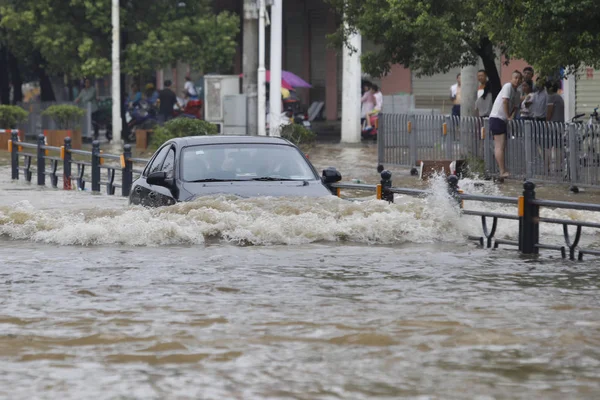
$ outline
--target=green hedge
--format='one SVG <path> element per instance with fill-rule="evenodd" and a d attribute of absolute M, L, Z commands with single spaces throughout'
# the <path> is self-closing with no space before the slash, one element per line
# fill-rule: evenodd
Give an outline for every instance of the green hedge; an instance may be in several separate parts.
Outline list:
<path fill-rule="evenodd" d="M 0 105 L 0 129 L 16 129 L 18 124 L 22 122 L 27 118 L 29 113 L 22 108 L 17 106 L 5 105 Z"/>
<path fill-rule="evenodd" d="M 281 137 L 282 137 L 288 140 L 304 150 L 310 147 L 315 140 L 317 136 L 315 133 L 307 129 L 303 126 L 298 124 L 292 123 L 292 124 L 281 127 Z"/>
<path fill-rule="evenodd" d="M 202 120 L 180 117 L 167 122 L 162 126 L 155 128 L 152 135 L 149 147 L 154 150 L 158 149 L 165 142 L 173 138 L 191 136 L 215 135 L 218 133 L 216 125 Z"/>
<path fill-rule="evenodd" d="M 70 130 L 80 128 L 81 119 L 85 114 L 85 110 L 73 105 L 54 105 L 47 108 L 42 114 L 42 115 L 50 117 L 56 124 L 58 129 L 65 130 Z"/>

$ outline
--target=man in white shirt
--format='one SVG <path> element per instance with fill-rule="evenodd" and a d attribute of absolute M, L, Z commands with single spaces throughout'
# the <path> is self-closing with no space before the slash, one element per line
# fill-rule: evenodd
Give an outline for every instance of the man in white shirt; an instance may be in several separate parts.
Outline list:
<path fill-rule="evenodd" d="M 513 118 L 520 102 L 520 96 L 517 90 L 523 82 L 523 74 L 519 71 L 514 71 L 512 75 L 511 82 L 504 85 L 495 101 L 490 114 L 489 125 L 489 129 L 494 138 L 496 160 L 498 164 L 500 172 L 500 177 L 503 178 L 510 176 L 505 167 L 505 154 L 507 135 L 507 122 Z"/>
<path fill-rule="evenodd" d="M 452 112 L 452 117 L 460 117 L 461 92 L 461 75 L 460 72 L 457 76 L 457 83 L 451 86 L 450 90 L 451 94 L 451 99 L 453 103 Z"/>

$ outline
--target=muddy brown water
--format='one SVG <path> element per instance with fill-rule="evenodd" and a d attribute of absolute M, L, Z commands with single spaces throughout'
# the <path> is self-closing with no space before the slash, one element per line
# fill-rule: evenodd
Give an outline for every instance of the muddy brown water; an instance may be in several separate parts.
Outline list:
<path fill-rule="evenodd" d="M 587 258 L 582 262 L 563 261 L 555 252 L 544 251 L 539 258 L 521 257 L 511 248 L 477 249 L 465 236 L 482 232 L 478 218 L 461 216 L 440 182 L 417 182 L 405 169 L 393 169 L 395 186 L 430 188 L 433 194 L 424 200 L 399 195 L 393 205 L 371 199 L 354 203 L 332 197 L 318 200 L 214 197 L 155 211 L 129 206 L 124 198 L 73 191 L 67 192 L 11 181 L 8 166 L 0 167 L 0 398 L 19 399 L 597 399 L 600 395 L 600 259 Z M 326 145 L 311 150 L 310 157 L 316 167 L 337 166 L 347 180 L 354 178 L 376 183 L 376 147 Z M 598 196 L 592 189 L 574 196 L 563 186 L 541 185 L 537 197 L 597 203 Z M 519 181 L 502 185 L 467 179 L 460 184 L 467 192 L 519 195 Z M 545 216 L 600 221 L 593 213 L 544 209 Z M 542 226 L 542 236 L 547 243 L 561 243 L 562 226 Z M 466 208 L 515 213 L 514 207 L 472 203 Z M 512 221 L 499 223 L 499 237 L 514 238 L 518 229 Z M 584 228 L 584 246 L 599 247 L 600 236 Z"/>

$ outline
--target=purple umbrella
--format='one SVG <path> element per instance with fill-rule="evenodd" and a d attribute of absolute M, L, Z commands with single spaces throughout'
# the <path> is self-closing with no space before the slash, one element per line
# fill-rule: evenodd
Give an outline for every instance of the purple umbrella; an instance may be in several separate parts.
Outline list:
<path fill-rule="evenodd" d="M 312 88 L 312 86 L 301 78 L 294 74 L 294 73 L 287 71 L 282 71 L 282 79 L 289 83 L 292 87 L 297 88 Z"/>

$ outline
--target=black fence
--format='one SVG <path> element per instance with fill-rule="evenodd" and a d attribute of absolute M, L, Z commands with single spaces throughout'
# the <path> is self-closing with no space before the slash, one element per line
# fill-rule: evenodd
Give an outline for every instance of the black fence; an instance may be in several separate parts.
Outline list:
<path fill-rule="evenodd" d="M 449 194 L 455 198 L 459 205 L 462 215 L 481 217 L 482 236 L 469 236 L 469 240 L 474 240 L 484 247 L 497 249 L 500 245 L 511 246 L 518 249 L 520 253 L 527 255 L 538 255 L 540 249 L 558 251 L 563 258 L 576 259 L 583 260 L 584 255 L 600 256 L 600 250 L 586 249 L 580 248 L 579 244 L 582 236 L 582 227 L 600 229 L 600 224 L 596 223 L 581 221 L 540 217 L 540 207 L 600 212 L 600 204 L 595 204 L 542 200 L 536 199 L 535 184 L 529 181 L 525 181 L 523 195 L 519 197 L 511 197 L 464 194 L 458 187 L 459 178 L 453 175 L 448 177 L 448 186 Z M 394 201 L 394 193 L 415 196 L 428 196 L 432 191 L 404 188 L 396 188 L 392 186 L 391 172 L 382 170 L 382 165 L 377 168 L 381 173 L 381 183 L 376 185 L 345 183 L 334 183 L 328 185 L 333 194 L 340 196 L 340 189 L 353 190 L 362 190 L 375 192 L 377 199 L 386 200 L 390 202 Z M 516 215 L 470 210 L 464 210 L 465 201 L 474 201 L 515 205 L 518 211 Z M 541 243 L 539 229 L 541 223 L 562 225 L 565 245 L 555 245 Z M 519 231 L 517 240 L 509 240 L 496 238 L 499 219 L 516 221 L 519 225 Z M 571 227 L 576 229 L 573 237 L 569 231 Z M 488 225 L 488 219 L 491 219 L 491 226 Z"/>
<path fill-rule="evenodd" d="M 516 247 L 523 255 L 538 255 L 540 249 L 558 251 L 565 258 L 582 260 L 584 255 L 600 256 L 600 250 L 579 248 L 583 228 L 600 229 L 600 224 L 590 222 L 540 217 L 540 207 L 600 212 L 600 204 L 553 201 L 536 199 L 534 183 L 528 181 L 524 183 L 523 195 L 519 197 L 494 196 L 465 194 L 458 187 L 459 179 L 455 176 L 449 176 L 448 181 L 449 194 L 456 199 L 460 207 L 462 215 L 481 217 L 482 235 L 468 237 L 484 247 L 497 249 L 500 245 Z M 142 174 L 142 171 L 133 168 L 134 163 L 146 164 L 149 160 L 132 157 L 131 146 L 126 144 L 121 155 L 102 154 L 97 140 L 92 143 L 92 151 L 86 151 L 71 149 L 71 138 L 65 138 L 64 146 L 56 147 L 45 145 L 45 135 L 38 135 L 37 144 L 20 142 L 16 130 L 11 133 L 11 139 L 8 146 L 11 153 L 12 179 L 18 180 L 22 172 L 27 182 L 31 182 L 35 171 L 38 185 L 46 185 L 46 178 L 49 177 L 52 187 L 58 188 L 61 177 L 63 189 L 69 190 L 73 189 L 72 182 L 76 183 L 76 189 L 84 190 L 88 177 L 91 181 L 91 192 L 100 192 L 102 186 L 106 186 L 106 193 L 113 196 L 120 187 L 122 196 L 128 196 L 133 182 L 133 173 Z M 375 192 L 377 199 L 394 202 L 394 194 L 401 194 L 413 196 L 428 196 L 432 191 L 397 187 L 392 187 L 392 174 L 380 165 L 377 170 L 381 175 L 381 182 L 376 185 L 345 183 L 327 183 L 332 194 L 340 196 L 342 189 Z M 514 215 L 464 209 L 464 204 L 469 201 L 498 203 L 517 206 L 518 213 Z M 562 225 L 565 245 L 541 244 L 539 229 L 541 223 Z M 499 219 L 516 221 L 519 225 L 518 239 L 510 240 L 496 238 Z M 116 183 L 116 172 L 120 173 L 121 183 Z M 573 237 L 568 230 L 571 226 L 576 229 Z M 34 149 L 36 152 L 27 152 L 23 149 Z M 73 176 L 73 164 L 78 169 Z M 63 165 L 62 173 L 59 172 L 59 164 Z M 36 169 L 31 168 L 34 158 Z M 79 160 L 73 157 L 78 156 L 85 159 Z M 104 171 L 106 180 L 101 177 Z M 491 219 L 491 227 L 487 224 Z"/>
<path fill-rule="evenodd" d="M 91 183 L 91 192 L 100 192 L 103 185 L 108 195 L 115 195 L 117 187 L 121 189 L 121 196 L 128 196 L 133 182 L 133 174 L 143 172 L 134 168 L 134 163 L 141 163 L 146 164 L 149 160 L 132 157 L 131 145 L 126 144 L 121 155 L 102 154 L 98 140 L 93 142 L 91 151 L 71 149 L 71 137 L 64 138 L 64 146 L 58 147 L 45 145 L 45 135 L 38 135 L 36 144 L 21 142 L 18 137 L 18 131 L 11 132 L 11 139 L 8 146 L 11 154 L 11 175 L 13 180 L 19 180 L 21 172 L 27 182 L 32 182 L 33 174 L 37 174 L 37 185 L 46 185 L 46 177 L 50 178 L 51 187 L 58 188 L 61 179 L 63 189 L 68 190 L 74 189 L 85 190 L 88 179 Z M 115 178 L 118 171 L 121 177 L 121 184 L 117 183 Z M 36 152 L 28 152 L 24 149 L 32 149 Z M 58 169 L 62 163 L 62 174 Z M 76 171 L 72 173 L 75 165 Z"/>

